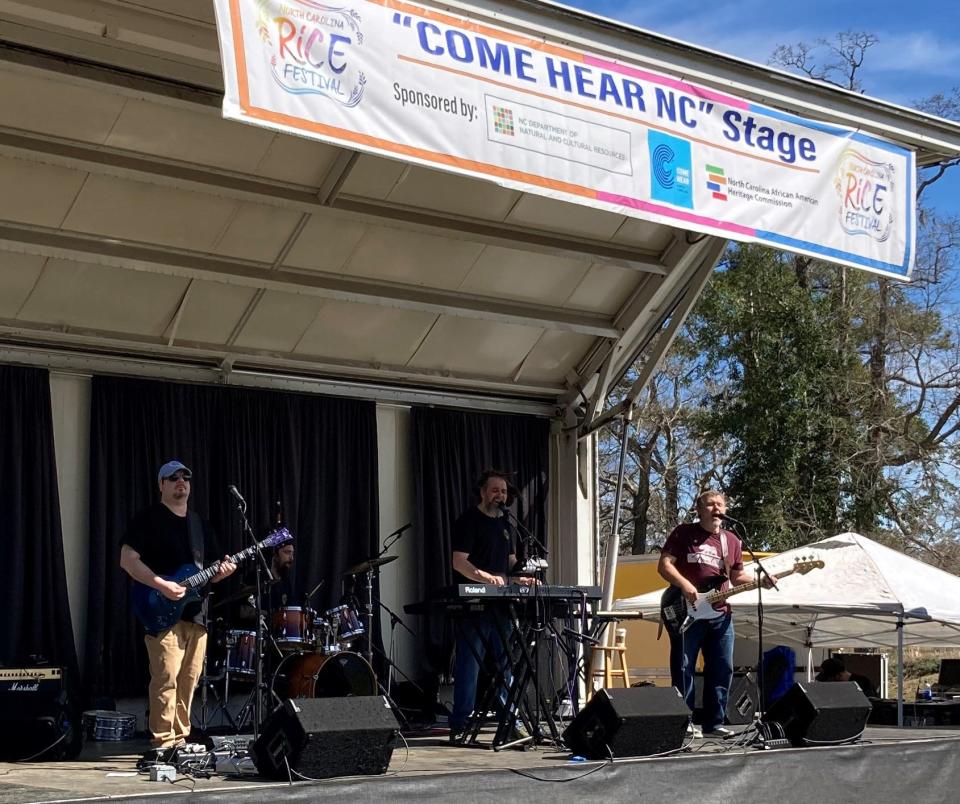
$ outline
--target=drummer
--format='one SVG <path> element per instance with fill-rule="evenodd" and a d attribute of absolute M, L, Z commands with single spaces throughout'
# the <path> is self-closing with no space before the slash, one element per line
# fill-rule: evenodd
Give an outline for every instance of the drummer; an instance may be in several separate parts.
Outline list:
<path fill-rule="evenodd" d="M 267 609 L 271 611 L 296 604 L 294 593 L 293 567 L 295 559 L 295 546 L 291 541 L 274 549 L 271 561 L 271 573 L 276 581 L 269 587 L 269 592 L 263 605 Z"/>
<path fill-rule="evenodd" d="M 272 581 L 268 581 L 264 584 L 261 604 L 265 612 L 272 612 L 284 607 L 296 605 L 293 571 L 295 556 L 295 546 L 291 541 L 269 551 L 264 551 L 265 556 L 269 558 Z M 255 620 L 255 611 L 252 598 L 244 601 L 240 608 L 239 617 L 241 621 Z M 247 585 L 255 589 L 255 574 L 248 572 Z"/>

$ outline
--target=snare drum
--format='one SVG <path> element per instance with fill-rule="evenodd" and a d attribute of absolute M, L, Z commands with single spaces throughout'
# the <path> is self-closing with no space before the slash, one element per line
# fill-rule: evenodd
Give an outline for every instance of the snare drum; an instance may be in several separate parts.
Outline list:
<path fill-rule="evenodd" d="M 107 710 L 89 710 L 82 713 L 82 730 L 85 739 L 97 741 L 120 741 L 132 739 L 135 733 L 136 725 L 136 715 Z"/>
<path fill-rule="evenodd" d="M 349 605 L 341 605 L 326 611 L 324 616 L 330 624 L 331 638 L 334 643 L 346 642 L 364 634 L 364 630 L 355 608 Z"/>
<path fill-rule="evenodd" d="M 257 639 L 256 632 L 251 631 L 229 630 L 227 637 L 227 645 L 226 670 L 231 673 L 246 676 L 252 676 L 256 674 Z"/>
<path fill-rule="evenodd" d="M 342 651 L 334 654 L 308 653 L 292 654 L 283 659 L 278 667 L 271 684 L 271 690 L 283 699 L 294 698 L 311 698 L 369 696 L 377 694 L 376 679 L 373 670 L 363 657 L 355 653 Z"/>
<path fill-rule="evenodd" d="M 273 612 L 271 616 L 271 633 L 279 649 L 285 652 L 302 650 L 306 648 L 312 648 L 316 643 L 313 626 L 316 612 L 310 608 L 292 607 L 284 607 Z"/>

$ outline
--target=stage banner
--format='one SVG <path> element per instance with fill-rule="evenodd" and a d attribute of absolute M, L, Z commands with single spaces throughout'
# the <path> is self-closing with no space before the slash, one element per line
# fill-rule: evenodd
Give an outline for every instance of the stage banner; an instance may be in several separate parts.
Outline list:
<path fill-rule="evenodd" d="M 756 242 L 896 277 L 908 278 L 914 258 L 915 158 L 911 151 L 862 133 L 788 114 L 700 86 L 619 58 L 578 50 L 477 15 L 469 18 L 430 5 L 389 0 L 346 0 L 339 5 L 307 0 L 215 0 L 225 84 L 224 117 L 447 171 L 490 180 L 515 189 L 745 242 Z"/>

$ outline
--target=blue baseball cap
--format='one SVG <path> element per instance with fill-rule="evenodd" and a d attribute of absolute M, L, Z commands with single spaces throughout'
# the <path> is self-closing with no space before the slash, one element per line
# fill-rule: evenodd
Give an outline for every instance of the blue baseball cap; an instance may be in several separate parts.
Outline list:
<path fill-rule="evenodd" d="M 161 466 L 158 473 L 158 483 L 170 477 L 178 471 L 183 470 L 186 474 L 188 480 L 193 475 L 189 468 L 179 461 L 173 460 L 174 461 L 169 461 Z"/>

